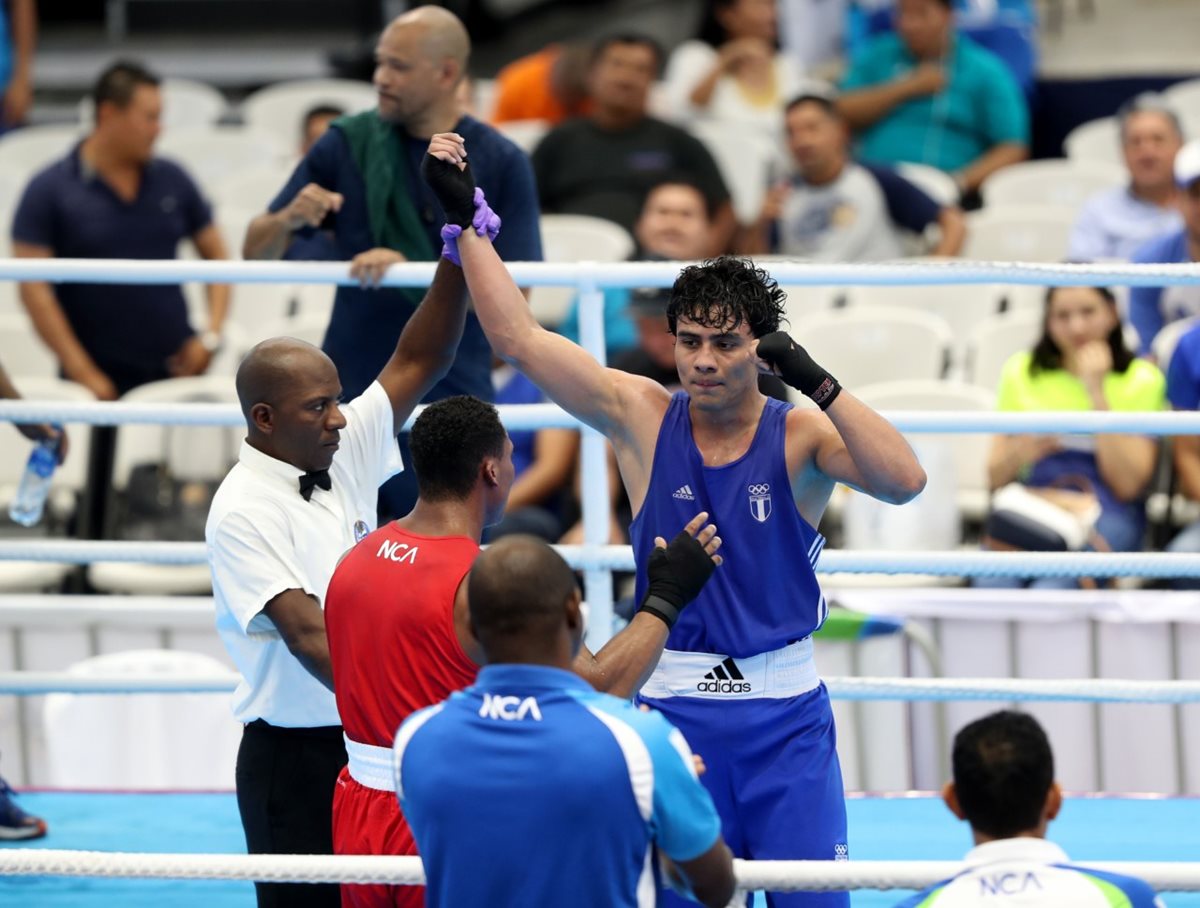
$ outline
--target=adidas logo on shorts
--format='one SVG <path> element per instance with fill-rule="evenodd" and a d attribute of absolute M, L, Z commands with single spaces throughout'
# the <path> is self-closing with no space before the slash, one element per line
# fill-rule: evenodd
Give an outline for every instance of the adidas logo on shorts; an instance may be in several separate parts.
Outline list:
<path fill-rule="evenodd" d="M 698 692 L 715 693 L 749 693 L 752 685 L 746 680 L 732 657 L 728 657 L 703 676 L 705 677 L 697 685 Z"/>
<path fill-rule="evenodd" d="M 695 500 L 695 496 L 689 485 L 685 485 L 676 490 L 673 494 L 674 499 L 693 501 Z"/>

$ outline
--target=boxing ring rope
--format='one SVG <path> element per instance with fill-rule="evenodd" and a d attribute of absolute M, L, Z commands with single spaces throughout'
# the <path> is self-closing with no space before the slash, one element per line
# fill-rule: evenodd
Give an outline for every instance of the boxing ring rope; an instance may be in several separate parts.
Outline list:
<path fill-rule="evenodd" d="M 311 855 L 169 854 L 96 852 L 41 849 L 0 850 L 0 875 L 189 880 L 226 880 L 303 883 L 424 884 L 424 872 L 419 858 L 406 856 Z M 773 892 L 920 889 L 946 879 L 964 868 L 958 861 L 753 861 L 735 859 L 734 868 L 739 891 L 765 890 Z M 1157 862 L 1097 862 L 1086 865 L 1114 873 L 1139 877 L 1161 892 L 1200 891 L 1200 864 Z"/>
<path fill-rule="evenodd" d="M 765 262 L 778 283 L 788 286 L 832 284 L 893 285 L 932 284 L 1023 284 L 1040 285 L 1101 283 L 1134 286 L 1162 286 L 1200 283 L 1200 266 L 1193 264 L 1143 265 L 1073 265 L 1026 263 L 955 262 L 822 265 L 772 260 Z M 132 284 L 200 282 L 219 283 L 316 283 L 355 286 L 358 282 L 349 275 L 348 263 L 43 259 L 0 259 L 0 280 Z M 580 344 L 601 363 L 605 362 L 602 289 L 612 287 L 671 286 L 684 262 L 636 263 L 508 263 L 509 272 L 520 286 L 564 285 L 577 287 L 580 299 Z M 609 570 L 588 567 L 584 572 L 584 588 L 593 619 L 587 642 L 595 647 L 603 644 L 612 616 L 612 585 Z M 607 491 L 605 482 L 582 483 L 582 517 L 585 543 L 596 547 L 607 540 Z M 601 435 L 587 426 L 581 432 L 581 469 L 584 476 L 607 476 L 605 442 Z M 421 287 L 431 283 L 437 263 L 404 263 L 389 268 L 380 286 Z M 1065 431 L 1058 421 L 1056 431 Z"/>
<path fill-rule="evenodd" d="M 0 875 L 329 882 L 420 883 L 424 877 L 418 857 L 129 854 L 30 849 L 0 850 Z M 1200 285 L 1200 265 L 1080 265 L 961 262 L 816 265 L 765 259 L 761 262 L 781 286 L 857 285 L 1112 284 L 1130 286 Z M 1200 576 L 1200 556 L 1156 554 L 824 551 L 818 571 L 991 576 Z M 1200 682 L 1173 681 L 893 678 L 826 678 L 832 697 L 839 699 L 954 700 L 1065 700 L 1091 702 L 1200 703 Z M 357 285 L 344 263 L 0 259 L 0 280 L 133 284 L 203 282 Z M 1200 434 L 1200 414 L 1111 413 L 1015 414 L 896 412 L 884 414 L 903 432 L 978 432 Z M 737 862 L 735 868 L 741 889 L 775 891 L 922 888 L 961 870 L 959 862 Z M 580 344 L 604 363 L 604 332 L 601 300 L 603 288 L 666 287 L 674 281 L 683 263 L 510 263 L 509 271 L 520 286 L 571 285 L 580 292 Z M 2 401 L 0 420 L 79 422 L 100 425 L 139 423 L 238 426 L 243 420 L 236 406 L 212 403 L 165 407 L 124 403 L 88 404 Z M 0 560 L 36 560 L 82 564 L 105 561 L 195 565 L 206 560 L 202 544 L 11 540 L 0 543 Z M 229 691 L 235 675 L 96 678 L 57 673 L 0 672 L 0 694 Z M 585 546 L 559 547 L 572 566 L 584 569 L 587 593 L 596 625 L 611 611 L 611 570 L 633 570 L 630 548 L 608 545 L 604 483 L 584 483 Z M 1159 891 L 1200 891 L 1200 864 L 1096 863 L 1098 868 L 1140 877 Z M 500 408 L 504 424 L 512 430 L 579 424 L 553 404 Z M 408 263 L 389 268 L 383 287 L 425 287 L 432 281 L 436 263 Z M 584 475 L 606 476 L 604 438 L 584 426 L 582 452 Z M 108 609 L 108 601 L 85 605 L 63 601 L 80 597 L 40 597 L 85 620 Z M 145 609 L 122 604 L 112 614 L 135 622 L 165 604 L 162 597 L 144 597 Z M 207 597 L 171 598 L 189 613 L 209 606 Z"/>

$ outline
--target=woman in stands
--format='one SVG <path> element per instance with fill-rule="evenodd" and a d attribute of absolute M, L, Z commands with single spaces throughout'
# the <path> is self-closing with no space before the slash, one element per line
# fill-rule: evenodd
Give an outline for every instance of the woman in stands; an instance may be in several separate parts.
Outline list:
<path fill-rule="evenodd" d="M 1003 369 L 996 404 L 1001 411 L 1156 411 L 1164 408 L 1165 378 L 1158 368 L 1146 360 L 1136 358 L 1126 344 L 1114 296 L 1108 289 L 1095 287 L 1055 287 L 1047 292 L 1042 335 L 1031 350 L 1013 355 Z M 1135 435 L 998 435 L 994 440 L 988 466 L 990 485 L 994 492 L 1013 482 L 1038 490 L 1056 489 L 1082 491 L 1092 494 L 1099 506 L 1091 547 L 1128 551 L 1140 549 L 1145 529 L 1144 500 L 1159 458 L 1156 439 Z M 1038 587 L 1073 587 L 1076 580 L 1048 578 L 1035 582 Z M 1079 513 L 1086 513 L 1087 498 L 1063 502 Z M 993 580 L 983 585 L 1017 585 Z"/>
<path fill-rule="evenodd" d="M 796 60 L 778 52 L 776 0 L 710 0 L 698 39 L 683 42 L 671 55 L 664 78 L 669 109 L 660 113 L 682 122 L 702 118 L 766 131 L 772 139 L 782 137 L 782 106 L 800 91 L 804 80 Z"/>

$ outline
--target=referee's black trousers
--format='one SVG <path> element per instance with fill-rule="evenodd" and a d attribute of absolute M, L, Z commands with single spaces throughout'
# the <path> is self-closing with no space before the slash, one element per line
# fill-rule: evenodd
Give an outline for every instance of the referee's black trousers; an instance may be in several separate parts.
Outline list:
<path fill-rule="evenodd" d="M 283 728 L 258 720 L 245 726 L 238 754 L 236 770 L 237 799 L 249 854 L 332 854 L 332 804 L 336 780 L 347 759 L 341 727 Z M 332 884 L 287 884 L 255 883 L 258 908 L 340 908 L 339 886 Z"/>

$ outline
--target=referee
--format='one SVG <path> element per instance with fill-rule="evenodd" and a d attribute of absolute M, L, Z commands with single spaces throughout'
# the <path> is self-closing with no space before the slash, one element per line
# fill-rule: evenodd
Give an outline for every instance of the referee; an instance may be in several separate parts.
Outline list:
<path fill-rule="evenodd" d="M 500 539 L 477 558 L 468 578 L 469 625 L 486 658 L 475 685 L 411 716 L 400 728 L 393 751 L 396 790 L 425 864 L 428 908 L 550 906 L 581 908 L 628 908 L 655 903 L 660 863 L 674 887 L 711 908 L 727 906 L 735 888 L 732 861 L 711 796 L 698 780 L 688 743 L 659 713 L 641 711 L 626 700 L 598 693 L 571 669 L 585 631 L 578 588 L 567 564 L 547 544 L 526 535 Z M 683 532 L 650 563 L 653 581 L 687 591 L 685 602 L 695 597 L 709 575 L 687 551 L 700 545 Z"/>
<path fill-rule="evenodd" d="M 347 760 L 335 700 L 322 610 L 327 587 L 339 556 L 375 528 L 378 485 L 403 469 L 394 438 L 420 399 L 449 369 L 462 333 L 466 310 L 466 290 L 461 269 L 443 257 L 424 300 L 406 326 L 387 365 L 362 395 L 343 406 L 337 369 L 321 350 L 293 339 L 276 338 L 257 344 L 238 367 L 237 388 L 248 431 L 237 462 L 214 497 L 206 528 L 207 555 L 212 569 L 217 631 L 243 678 L 232 699 L 235 716 L 245 727 L 236 769 L 238 803 L 249 853 L 332 853 L 332 799 L 336 778 Z M 256 884 L 259 908 L 337 906 L 340 894 L 336 885 Z M 382 268 L 354 275 L 366 284 L 379 284 Z"/>

